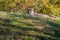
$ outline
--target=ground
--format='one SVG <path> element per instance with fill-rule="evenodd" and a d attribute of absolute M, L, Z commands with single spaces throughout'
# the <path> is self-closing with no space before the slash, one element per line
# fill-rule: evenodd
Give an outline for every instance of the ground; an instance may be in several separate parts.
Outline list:
<path fill-rule="evenodd" d="M 0 14 L 0 40 L 60 40 L 60 18 L 51 18 L 53 17 L 46 18 L 39 16 L 33 16 L 28 14 L 20 13 L 11 13 L 7 12 L 9 13 L 0 12 L 1 16 Z"/>

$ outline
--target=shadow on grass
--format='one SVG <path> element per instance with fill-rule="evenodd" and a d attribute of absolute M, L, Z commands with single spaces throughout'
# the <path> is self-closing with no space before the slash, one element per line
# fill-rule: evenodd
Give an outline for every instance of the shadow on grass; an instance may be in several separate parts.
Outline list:
<path fill-rule="evenodd" d="M 19 36 L 19 35 L 23 35 L 23 36 L 32 36 L 33 37 L 39 38 L 40 40 L 55 40 L 55 38 L 45 37 L 40 35 L 29 35 L 29 34 L 21 33 L 21 32 L 15 32 L 13 31 L 13 32 L 7 32 L 7 31 L 10 31 L 10 30 L 5 29 L 6 31 L 3 30 L 3 29 L 0 29 L 2 31 L 0 32 L 2 35 L 5 35 L 9 33 L 11 33 L 11 35 L 15 36 L 15 35 L 18 35 Z M 14 28 L 17 28 L 22 30 L 26 30 L 27 31 L 27 30 L 30 30 L 31 31 L 41 32 L 41 30 L 35 28 L 26 28 L 27 27 L 17 26 L 17 25 L 12 25 L 12 24 L 10 24 L 11 21 L 6 19 L 2 19 L 2 18 L 0 18 L 0 21 L 4 22 L 4 23 L 0 23 L 0 26 L 6 26 L 7 27 L 8 26 L 8 27 L 14 27 Z M 30 16 L 23 15 L 23 18 L 25 18 L 25 19 L 35 19 L 35 20 L 40 20 L 38 18 L 30 17 Z M 60 25 L 59 26 L 57 24 L 54 24 L 55 23 L 49 22 L 49 23 L 52 27 L 57 27 L 58 26 L 59 27 Z M 55 33 L 54 36 L 56 36 L 56 37 L 60 37 L 60 33 L 58 31 L 55 31 Z M 20 18 L 22 15 L 21 16 L 19 15 Z M 29 17 L 30 17 L 30 18 Z M 6 23 L 7 22 L 7 23 Z M 59 35 L 58 35 L 59 34 Z M 8 36 L 8 35 L 7 36 Z"/>
<path fill-rule="evenodd" d="M 4 22 L 8 23 L 6 22 L 10 23 L 11 21 L 8 19 L 0 18 L 0 21 Z"/>
<path fill-rule="evenodd" d="M 41 31 L 35 28 L 33 28 L 23 27 L 19 26 L 6 23 L 5 24 L 1 23 L 0 22 L 0 26 L 5 26 L 12 27 L 24 30 L 30 30 L 37 31 L 41 32 Z"/>
<path fill-rule="evenodd" d="M 3 35 L 5 35 L 9 33 L 14 35 L 32 36 L 32 37 L 35 37 L 41 39 L 41 40 L 47 40 L 47 39 L 51 39 L 50 37 L 45 37 L 40 35 L 30 35 L 30 34 L 21 33 L 21 32 L 7 32 L 7 31 L 2 31 L 2 33 L 4 33 Z M 39 30 L 38 29 L 34 29 L 34 28 L 24 28 L 19 26 L 13 25 L 12 24 L 0 24 L 1 26 L 9 26 L 9 27 L 14 27 L 20 29 L 28 31 L 27 30 L 31 30 L 32 31 L 42 32 Z M 53 38 L 52 38 L 53 39 Z M 55 39 L 54 40 L 55 40 Z"/>
<path fill-rule="evenodd" d="M 12 31 L 12 32 L 8 29 L 2 30 L 4 29 L 0 28 L 0 35 L 6 36 L 5 37 L 5 38 L 10 36 L 7 35 L 11 35 L 15 37 L 12 38 L 17 39 L 19 38 L 16 36 L 29 36 L 34 37 L 40 40 L 51 40 L 49 39 L 53 40 L 57 40 L 56 39 L 51 37 L 38 35 L 33 35 L 20 32 L 18 32 Z"/>
<path fill-rule="evenodd" d="M 55 33 L 54 36 L 58 38 L 59 36 L 60 38 L 60 25 L 49 21 L 50 22 L 48 22 L 51 27 L 52 25 L 52 31 L 53 29 Z"/>

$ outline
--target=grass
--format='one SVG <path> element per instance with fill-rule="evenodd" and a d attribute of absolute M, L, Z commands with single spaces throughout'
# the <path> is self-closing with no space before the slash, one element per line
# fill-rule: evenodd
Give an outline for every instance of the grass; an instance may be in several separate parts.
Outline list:
<path fill-rule="evenodd" d="M 1 14 L 4 15 L 4 16 L 2 16 L 0 15 L 0 40 L 60 40 L 60 19 L 58 20 L 57 19 L 53 19 L 53 18 L 43 18 L 43 17 L 39 17 L 39 16 L 32 16 L 28 14 L 18 14 L 18 13 L 15 14 L 15 13 L 6 13 L 7 15 Z M 4 16 L 6 16 L 4 17 Z"/>

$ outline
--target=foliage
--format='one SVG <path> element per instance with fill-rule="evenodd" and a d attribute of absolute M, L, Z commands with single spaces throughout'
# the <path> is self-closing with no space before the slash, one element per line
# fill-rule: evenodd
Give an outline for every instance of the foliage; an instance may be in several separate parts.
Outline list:
<path fill-rule="evenodd" d="M 53 14 L 59 16 L 60 14 L 60 4 L 59 0 L 0 0 L 0 10 L 2 11 L 15 12 L 20 12 L 27 13 L 28 10 L 26 9 L 30 8 L 34 8 L 35 10 L 35 12 L 46 14 Z"/>

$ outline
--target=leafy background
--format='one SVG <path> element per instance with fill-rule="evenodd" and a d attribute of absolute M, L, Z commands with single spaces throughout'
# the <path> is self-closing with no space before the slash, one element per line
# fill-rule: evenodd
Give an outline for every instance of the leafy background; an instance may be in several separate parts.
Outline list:
<path fill-rule="evenodd" d="M 2 11 L 15 12 L 20 12 L 27 13 L 27 9 L 30 8 L 34 8 L 35 10 L 35 12 L 46 14 L 53 14 L 57 16 L 59 16 L 60 14 L 60 0 L 0 0 L 0 10 Z"/>

